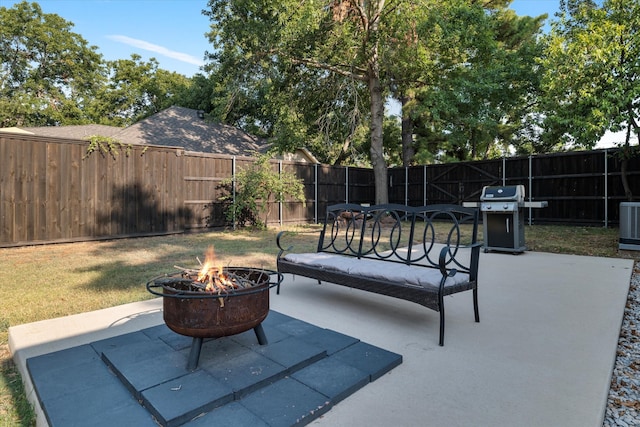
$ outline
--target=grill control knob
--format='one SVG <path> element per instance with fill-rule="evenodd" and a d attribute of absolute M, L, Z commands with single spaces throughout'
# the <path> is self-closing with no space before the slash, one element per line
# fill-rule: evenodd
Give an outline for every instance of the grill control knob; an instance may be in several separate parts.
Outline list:
<path fill-rule="evenodd" d="M 508 204 L 504 204 L 503 207 L 504 210 L 507 210 L 508 208 Z"/>

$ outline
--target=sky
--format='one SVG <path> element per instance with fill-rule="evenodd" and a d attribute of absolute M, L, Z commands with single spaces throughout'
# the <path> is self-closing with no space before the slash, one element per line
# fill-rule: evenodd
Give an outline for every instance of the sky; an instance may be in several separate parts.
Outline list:
<path fill-rule="evenodd" d="M 56 14 L 74 24 L 72 31 L 80 35 L 91 45 L 97 46 L 105 60 L 129 59 L 133 53 L 139 54 L 145 62 L 154 57 L 159 63 L 159 67 L 169 71 L 174 71 L 189 77 L 199 72 L 199 67 L 203 65 L 205 51 L 212 49 L 204 33 L 209 32 L 209 19 L 200 12 L 206 7 L 207 0 L 27 0 L 39 4 L 44 13 Z M 11 0 L 0 0 L 0 6 L 11 7 L 21 1 Z"/>
<path fill-rule="evenodd" d="M 153 57 L 159 62 L 159 67 L 191 77 L 200 71 L 207 50 L 211 50 L 211 46 L 205 35 L 209 30 L 209 19 L 201 13 L 207 4 L 207 0 L 37 0 L 44 13 L 56 14 L 75 25 L 71 30 L 80 35 L 91 45 L 95 45 L 106 60 L 129 59 L 132 53 L 138 54 L 146 61 Z M 511 5 L 518 15 L 538 16 L 546 12 L 551 20 L 559 5 L 559 0 L 514 0 Z M 0 0 L 0 6 L 9 8 L 21 1 L 11 0 Z"/>

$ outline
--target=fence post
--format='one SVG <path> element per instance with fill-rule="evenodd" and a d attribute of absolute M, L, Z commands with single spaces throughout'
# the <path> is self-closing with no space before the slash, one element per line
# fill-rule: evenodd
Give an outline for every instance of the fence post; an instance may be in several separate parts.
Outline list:
<path fill-rule="evenodd" d="M 236 156 L 232 156 L 232 198 L 233 206 L 237 205 L 236 204 Z M 236 219 L 235 208 L 233 211 L 233 217 L 232 222 L 233 230 L 236 230 Z"/>
<path fill-rule="evenodd" d="M 427 166 L 425 165 L 423 165 L 423 205 L 425 205 L 426 206 L 428 202 L 427 199 Z"/>
<path fill-rule="evenodd" d="M 281 193 L 279 196 L 279 203 L 278 201 L 279 209 L 279 222 L 281 228 L 283 224 L 283 204 L 282 200 L 283 196 Z M 278 167 L 279 179 L 281 182 L 282 178 L 282 162 L 281 159 L 278 163 Z"/>
<path fill-rule="evenodd" d="M 405 166 L 405 205 L 408 205 L 408 167 Z"/>
<path fill-rule="evenodd" d="M 505 186 L 506 184 L 506 159 L 504 156 L 502 160 L 503 165 L 502 170 L 502 185 Z"/>
<path fill-rule="evenodd" d="M 315 163 L 314 166 L 314 221 L 317 225 L 318 223 L 318 163 Z"/>
<path fill-rule="evenodd" d="M 528 190 L 529 196 L 529 202 L 533 201 L 532 200 L 532 179 L 533 181 L 532 172 L 532 157 L 533 156 L 529 155 L 529 163 L 528 167 L 529 171 L 528 170 L 529 192 Z M 528 220 L 530 227 L 532 224 L 532 208 L 530 205 L 528 214 L 529 218 L 529 222 Z"/>
<path fill-rule="evenodd" d="M 604 151 L 604 216 L 605 214 L 604 221 L 604 228 L 608 228 L 608 151 L 606 148 Z"/>
<path fill-rule="evenodd" d="M 345 173 L 345 203 L 349 203 L 349 168 L 350 167 L 346 166 Z"/>

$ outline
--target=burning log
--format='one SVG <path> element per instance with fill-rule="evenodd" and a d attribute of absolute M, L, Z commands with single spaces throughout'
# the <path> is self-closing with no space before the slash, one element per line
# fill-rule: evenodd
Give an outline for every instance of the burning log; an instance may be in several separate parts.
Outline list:
<path fill-rule="evenodd" d="M 254 281 L 246 277 L 231 270 L 226 270 L 216 260 L 214 249 L 212 245 L 207 250 L 204 264 L 198 260 L 201 266 L 199 270 L 173 266 L 181 272 L 180 277 L 172 277 L 165 280 L 161 280 L 162 284 L 171 285 L 172 283 L 187 287 L 190 291 L 201 291 L 218 294 L 218 295 L 227 294 L 237 289 L 248 289 L 255 285 Z M 220 304 L 224 304 L 222 300 Z"/>

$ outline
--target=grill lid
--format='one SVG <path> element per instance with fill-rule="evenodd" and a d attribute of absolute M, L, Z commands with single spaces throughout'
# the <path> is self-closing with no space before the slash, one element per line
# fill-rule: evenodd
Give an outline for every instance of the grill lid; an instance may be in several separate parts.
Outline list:
<path fill-rule="evenodd" d="M 480 200 L 488 202 L 493 201 L 510 201 L 523 202 L 525 197 L 525 192 L 524 185 L 515 185 L 513 186 L 486 186 L 483 188 Z"/>

